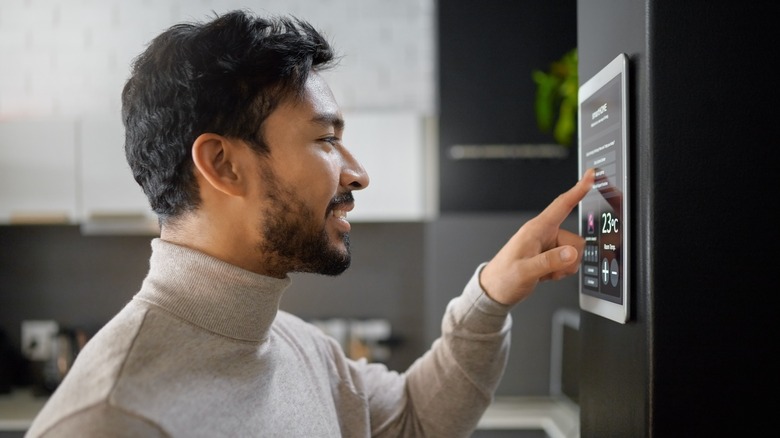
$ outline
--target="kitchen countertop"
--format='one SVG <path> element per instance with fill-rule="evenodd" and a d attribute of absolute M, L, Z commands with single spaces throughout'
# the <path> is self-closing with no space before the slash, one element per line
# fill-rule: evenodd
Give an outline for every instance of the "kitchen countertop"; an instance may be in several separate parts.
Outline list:
<path fill-rule="evenodd" d="M 33 419 L 44 405 L 48 398 L 45 396 L 36 396 L 30 388 L 18 388 L 13 390 L 10 394 L 4 394 L 0 395 L 0 431 L 26 431 L 29 427 Z"/>
<path fill-rule="evenodd" d="M 579 438 L 579 407 L 567 399 L 550 397 L 498 396 L 487 410 L 477 426 L 478 430 L 544 430 L 550 438 Z M 0 395 L 0 431 L 26 431 L 34 418 L 46 402 L 47 397 L 34 395 L 31 389 L 21 388 L 7 394 Z"/>
<path fill-rule="evenodd" d="M 579 417 L 579 405 L 564 397 L 498 396 L 484 414 L 477 427 L 478 430 L 496 429 L 505 430 L 543 430 L 551 438 L 579 438 L 580 434 Z"/>

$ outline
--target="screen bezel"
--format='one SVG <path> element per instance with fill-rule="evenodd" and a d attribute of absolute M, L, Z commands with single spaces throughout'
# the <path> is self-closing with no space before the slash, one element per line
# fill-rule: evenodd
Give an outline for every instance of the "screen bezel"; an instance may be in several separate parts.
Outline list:
<path fill-rule="evenodd" d="M 613 90 L 605 88 L 607 85 L 619 87 L 620 133 L 614 137 L 620 139 L 620 146 L 613 150 L 621 155 L 615 159 L 615 175 L 612 182 L 605 177 L 606 182 L 597 182 L 592 190 L 579 205 L 579 234 L 586 239 L 586 247 L 599 249 L 594 258 L 598 264 L 591 259 L 587 262 L 584 254 L 579 273 L 579 301 L 581 309 L 604 317 L 619 323 L 626 323 L 630 318 L 630 299 L 629 288 L 630 271 L 628 262 L 630 229 L 631 221 L 629 215 L 629 155 L 628 56 L 622 52 L 578 89 L 578 167 L 580 176 L 588 167 L 594 167 L 593 156 L 585 157 L 589 153 L 596 153 L 599 147 L 585 147 L 583 143 L 597 141 L 610 133 L 608 128 L 599 129 L 592 138 L 584 138 L 583 119 L 589 115 L 588 121 L 596 114 L 588 109 L 584 111 L 584 106 L 593 104 L 592 99 L 596 99 Z M 595 197 L 607 199 L 607 190 L 620 199 L 619 211 L 605 212 L 601 210 L 595 216 L 603 216 L 614 212 L 622 223 L 619 233 L 619 256 L 614 249 L 604 252 L 613 255 L 612 259 L 618 263 L 618 277 L 617 295 L 609 295 L 601 292 L 600 278 L 596 280 L 598 286 L 593 286 L 594 277 L 586 275 L 586 268 L 591 275 L 595 265 L 597 277 L 602 269 L 599 265 L 603 264 L 607 259 L 602 257 L 604 246 L 601 225 L 599 222 L 597 237 L 588 239 L 584 232 L 589 213 L 594 213 L 592 209 L 583 207 L 587 200 L 591 206 Z M 586 288 L 584 282 L 587 280 L 591 286 Z M 605 183 L 609 187 L 602 191 Z M 619 86 L 612 82 L 619 80 Z M 593 291 L 593 287 L 598 287 L 598 291 Z M 609 272 L 615 272 L 610 267 Z"/>

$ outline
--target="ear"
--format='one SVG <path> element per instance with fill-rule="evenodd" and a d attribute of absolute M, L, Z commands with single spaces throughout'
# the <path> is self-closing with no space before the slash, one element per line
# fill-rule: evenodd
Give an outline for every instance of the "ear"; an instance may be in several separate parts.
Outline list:
<path fill-rule="evenodd" d="M 240 146 L 219 134 L 205 133 L 196 138 L 192 146 L 192 158 L 197 170 L 205 181 L 216 190 L 232 196 L 239 196 L 243 194 L 242 180 L 237 165 L 238 152 L 236 148 Z"/>

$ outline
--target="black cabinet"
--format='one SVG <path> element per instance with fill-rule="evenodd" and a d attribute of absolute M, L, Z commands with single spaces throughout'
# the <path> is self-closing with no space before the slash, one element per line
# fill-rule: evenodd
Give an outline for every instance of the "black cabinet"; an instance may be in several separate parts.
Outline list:
<path fill-rule="evenodd" d="M 554 143 L 553 136 L 537 129 L 534 107 L 536 85 L 532 78 L 533 69 L 547 70 L 551 64 L 577 45 L 576 0 L 493 0 L 481 2 L 470 0 L 447 0 L 438 2 L 438 81 L 440 204 L 441 213 L 481 211 L 492 212 L 540 209 L 577 180 L 576 137 L 564 158 L 528 157 L 526 152 L 546 154 L 552 149 L 530 148 L 526 145 L 547 145 Z"/>

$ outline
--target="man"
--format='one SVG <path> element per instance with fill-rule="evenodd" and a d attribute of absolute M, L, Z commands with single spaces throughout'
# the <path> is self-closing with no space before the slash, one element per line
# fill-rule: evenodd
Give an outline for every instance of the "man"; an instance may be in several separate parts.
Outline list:
<path fill-rule="evenodd" d="M 576 273 L 584 241 L 559 226 L 593 185 L 592 171 L 538 216 L 521 227 L 491 261 L 479 267 L 459 297 L 452 300 L 444 316 L 442 337 L 403 374 L 389 370 L 383 365 L 347 359 L 336 342 L 311 325 L 277 308 L 292 271 L 338 275 L 350 266 L 348 212 L 354 208 L 352 192 L 369 186 L 368 174 L 340 140 L 345 127 L 336 100 L 319 73 L 333 64 L 335 57 L 329 44 L 307 23 L 291 18 L 263 19 L 236 10 L 206 23 L 176 25 L 157 37 L 134 63 L 133 72 L 122 93 L 127 160 L 160 220 L 161 236 L 153 240 L 149 273 L 132 301 L 90 340 L 29 431 L 28 436 L 112 436 L 445 437 L 469 436 L 489 403 L 501 377 L 508 356 L 511 307 L 529 295 L 539 282 Z"/>

